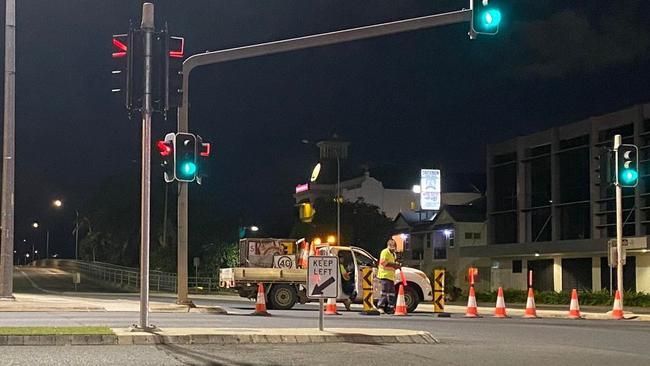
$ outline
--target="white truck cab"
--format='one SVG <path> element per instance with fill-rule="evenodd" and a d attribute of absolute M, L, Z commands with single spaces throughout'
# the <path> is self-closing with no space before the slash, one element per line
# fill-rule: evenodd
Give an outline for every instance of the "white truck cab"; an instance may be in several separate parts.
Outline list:
<path fill-rule="evenodd" d="M 343 301 L 348 300 L 359 303 L 362 301 L 362 267 L 371 267 L 373 270 L 373 295 L 375 300 L 378 300 L 380 291 L 379 281 L 376 276 L 378 260 L 362 248 L 351 246 L 327 246 L 319 248 L 319 254 L 337 256 L 341 265 L 350 272 L 350 281 L 353 282 L 353 286 L 341 278 L 339 281 L 339 296 L 336 300 Z M 405 300 L 408 312 L 413 312 L 421 301 L 432 301 L 432 288 L 429 279 L 425 273 L 417 269 L 406 267 L 396 270 L 395 283 L 397 289 L 402 282 L 402 275 L 399 273 L 403 271 L 407 284 L 404 289 L 405 293 Z"/>

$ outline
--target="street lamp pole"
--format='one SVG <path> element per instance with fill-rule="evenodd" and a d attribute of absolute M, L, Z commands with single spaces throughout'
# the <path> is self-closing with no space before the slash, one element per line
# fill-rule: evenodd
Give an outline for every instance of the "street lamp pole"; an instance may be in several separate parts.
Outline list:
<path fill-rule="evenodd" d="M 49 242 L 50 234 L 49 229 L 50 228 L 46 229 L 46 258 L 49 258 Z"/>
<path fill-rule="evenodd" d="M 339 154 L 338 150 L 334 149 L 335 153 L 337 165 L 337 195 L 336 199 L 337 207 L 337 245 L 341 245 L 340 234 L 340 199 L 341 201 L 340 192 L 340 161 Z"/>
<path fill-rule="evenodd" d="M 76 215 L 75 226 L 75 260 L 78 260 L 78 247 L 79 227 L 79 211 L 77 210 L 75 210 Z M 48 253 L 48 258 L 49 256 L 49 251 Z M 49 239 L 49 235 L 48 233 L 48 237 Z"/>

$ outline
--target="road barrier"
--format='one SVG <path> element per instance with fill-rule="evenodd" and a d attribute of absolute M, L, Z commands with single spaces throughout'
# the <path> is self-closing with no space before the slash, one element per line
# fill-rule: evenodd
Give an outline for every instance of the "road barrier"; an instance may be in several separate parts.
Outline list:
<path fill-rule="evenodd" d="M 140 272 L 138 268 L 127 267 L 108 263 L 98 262 L 93 262 L 69 259 L 44 259 L 33 262 L 33 266 L 43 267 L 58 268 L 73 273 L 81 273 L 85 276 L 121 287 L 139 289 L 140 281 Z M 152 270 L 149 275 L 149 286 L 151 291 L 164 292 L 171 292 L 175 293 L 177 290 L 177 276 L 173 273 Z M 205 293 L 216 292 L 219 288 L 217 279 L 209 277 L 188 277 L 188 285 L 190 292 L 201 293 Z"/>

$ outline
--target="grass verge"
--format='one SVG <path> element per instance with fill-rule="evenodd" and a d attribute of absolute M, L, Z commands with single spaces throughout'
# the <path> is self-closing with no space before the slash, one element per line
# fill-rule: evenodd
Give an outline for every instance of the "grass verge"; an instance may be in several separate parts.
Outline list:
<path fill-rule="evenodd" d="M 114 335 L 113 331 L 107 327 L 89 326 L 91 327 L 0 327 L 0 335 Z"/>

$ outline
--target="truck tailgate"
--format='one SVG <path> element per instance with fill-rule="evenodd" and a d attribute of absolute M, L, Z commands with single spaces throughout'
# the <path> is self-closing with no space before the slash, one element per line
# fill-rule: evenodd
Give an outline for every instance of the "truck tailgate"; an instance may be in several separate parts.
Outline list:
<path fill-rule="evenodd" d="M 254 268 L 237 267 L 233 268 L 220 269 L 220 287 L 235 287 L 238 282 L 266 282 L 264 283 L 275 282 L 306 283 L 307 277 L 306 279 L 307 273 L 306 269 L 292 269 L 270 268 Z"/>

